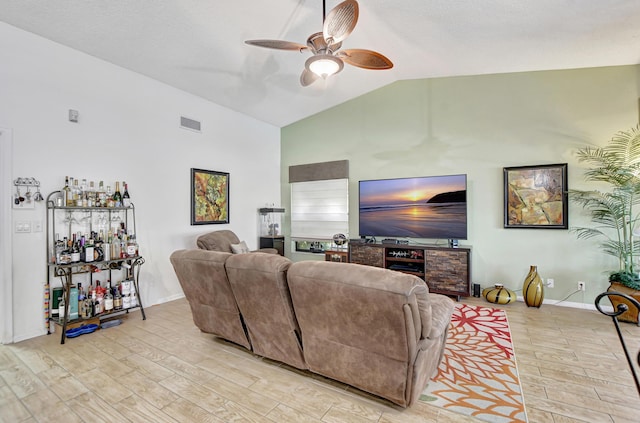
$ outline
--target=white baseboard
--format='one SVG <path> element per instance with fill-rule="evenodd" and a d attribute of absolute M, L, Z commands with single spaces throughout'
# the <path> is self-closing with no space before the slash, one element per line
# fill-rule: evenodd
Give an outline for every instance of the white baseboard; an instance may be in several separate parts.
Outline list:
<path fill-rule="evenodd" d="M 595 304 L 591 304 L 565 301 L 544 299 L 543 301 L 543 305 L 551 305 L 563 307 L 575 308 L 589 310 L 597 311 Z M 602 306 L 603 311 L 612 312 L 613 310 L 613 306 Z M 524 302 L 524 298 L 519 296 L 517 300 L 523 302 Z"/>

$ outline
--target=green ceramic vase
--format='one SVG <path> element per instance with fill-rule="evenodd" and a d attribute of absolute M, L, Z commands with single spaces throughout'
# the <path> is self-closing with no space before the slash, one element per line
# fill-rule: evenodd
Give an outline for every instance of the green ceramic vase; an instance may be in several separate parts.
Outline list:
<path fill-rule="evenodd" d="M 524 281 L 523 288 L 523 295 L 525 304 L 529 307 L 536 307 L 538 308 L 542 305 L 544 297 L 544 292 L 542 280 L 537 271 L 537 266 L 530 266 L 530 270 Z"/>

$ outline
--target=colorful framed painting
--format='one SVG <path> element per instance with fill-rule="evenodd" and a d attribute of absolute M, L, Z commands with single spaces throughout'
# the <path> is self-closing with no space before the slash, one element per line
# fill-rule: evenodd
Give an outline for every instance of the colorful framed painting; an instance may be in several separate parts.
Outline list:
<path fill-rule="evenodd" d="M 191 168 L 191 225 L 212 224 L 220 224 L 229 223 L 229 173 L 228 173 Z"/>
<path fill-rule="evenodd" d="M 568 229 L 568 198 L 567 175 L 567 163 L 559 164 L 513 167 L 504 167 L 504 228 L 510 228 L 563 229 Z"/>

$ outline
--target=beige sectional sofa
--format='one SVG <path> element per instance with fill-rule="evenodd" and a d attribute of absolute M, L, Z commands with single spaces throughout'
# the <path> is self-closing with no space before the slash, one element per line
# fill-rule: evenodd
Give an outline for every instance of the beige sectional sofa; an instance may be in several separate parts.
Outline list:
<path fill-rule="evenodd" d="M 435 373 L 442 357 L 454 303 L 449 297 L 429 293 L 425 282 L 414 276 L 390 270 L 354 264 L 312 261 L 292 262 L 285 257 L 264 253 L 237 254 L 193 249 L 176 251 L 171 256 L 171 261 L 190 305 L 195 324 L 202 330 L 243 346 L 256 354 L 337 380 L 384 398 L 403 407 L 412 406 Z"/>

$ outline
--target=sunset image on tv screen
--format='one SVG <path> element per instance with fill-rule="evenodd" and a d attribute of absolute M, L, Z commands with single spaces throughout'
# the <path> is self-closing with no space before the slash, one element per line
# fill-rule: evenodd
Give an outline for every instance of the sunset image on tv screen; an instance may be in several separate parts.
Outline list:
<path fill-rule="evenodd" d="M 466 175 L 452 175 L 448 176 L 440 176 L 359 181 L 359 231 L 361 236 L 377 236 L 448 239 L 467 239 L 466 194 Z"/>

